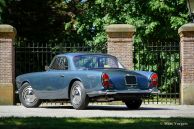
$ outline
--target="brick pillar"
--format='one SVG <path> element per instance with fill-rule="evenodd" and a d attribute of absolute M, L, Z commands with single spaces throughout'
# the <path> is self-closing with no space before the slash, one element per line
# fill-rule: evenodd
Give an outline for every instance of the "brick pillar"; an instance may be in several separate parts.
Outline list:
<path fill-rule="evenodd" d="M 118 59 L 125 67 L 129 69 L 133 69 L 134 64 L 133 63 L 133 36 L 136 29 L 134 26 L 126 24 L 113 24 L 106 27 L 106 31 L 108 35 L 108 44 L 107 42 L 108 48 L 107 47 L 108 51 L 107 49 L 108 54 L 110 54 L 118 58 Z"/>
<path fill-rule="evenodd" d="M 186 24 L 179 28 L 178 32 L 180 36 L 180 52 L 181 58 L 180 60 L 182 68 L 181 79 L 180 91 L 181 97 L 181 104 L 192 105 L 194 104 L 194 23 L 188 23 L 190 24 Z"/>
<path fill-rule="evenodd" d="M 15 77 L 15 73 L 14 66 L 15 68 L 14 52 L 13 43 L 16 32 L 14 28 L 15 27 L 13 27 L 9 25 L 0 25 L 0 105 L 13 105 L 14 103 L 14 86 L 15 80 L 14 82 Z"/>

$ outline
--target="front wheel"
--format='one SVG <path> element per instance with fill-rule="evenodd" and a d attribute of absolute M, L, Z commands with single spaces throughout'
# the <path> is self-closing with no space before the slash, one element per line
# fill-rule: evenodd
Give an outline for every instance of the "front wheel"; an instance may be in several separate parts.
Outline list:
<path fill-rule="evenodd" d="M 20 101 L 25 107 L 30 108 L 37 107 L 41 104 L 41 100 L 38 99 L 34 93 L 33 89 L 32 88 L 29 83 L 24 83 L 20 89 L 19 92 L 19 97 Z"/>
<path fill-rule="evenodd" d="M 73 107 L 74 108 L 78 110 L 82 110 L 86 108 L 88 106 L 89 100 L 88 96 L 86 94 L 85 89 L 83 85 L 80 81 L 75 81 L 72 86 L 71 88 L 70 95 L 70 100 Z"/>
<path fill-rule="evenodd" d="M 142 100 L 140 99 L 130 99 L 132 100 L 124 101 L 126 105 L 128 108 L 129 109 L 133 110 L 138 109 L 139 109 L 142 103 Z"/>

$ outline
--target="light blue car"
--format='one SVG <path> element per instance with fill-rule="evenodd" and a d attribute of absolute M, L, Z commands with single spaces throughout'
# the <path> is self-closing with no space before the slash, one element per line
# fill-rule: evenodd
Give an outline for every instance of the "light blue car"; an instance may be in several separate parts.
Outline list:
<path fill-rule="evenodd" d="M 37 107 L 41 104 L 42 100 L 59 100 L 70 101 L 72 105 L 75 109 L 85 109 L 90 101 L 107 101 L 107 102 L 120 100 L 124 102 L 129 109 L 137 109 L 141 106 L 142 102 L 142 98 L 149 97 L 153 93 L 157 93 L 158 80 L 158 76 L 156 73 L 144 71 L 132 71 L 125 69 L 121 63 L 119 63 L 116 57 L 106 54 L 77 53 L 68 53 L 55 56 L 50 65 L 46 67 L 46 71 L 42 72 L 37 72 L 25 74 L 21 75 L 16 78 L 16 83 L 18 90 L 20 102 L 26 107 Z"/>

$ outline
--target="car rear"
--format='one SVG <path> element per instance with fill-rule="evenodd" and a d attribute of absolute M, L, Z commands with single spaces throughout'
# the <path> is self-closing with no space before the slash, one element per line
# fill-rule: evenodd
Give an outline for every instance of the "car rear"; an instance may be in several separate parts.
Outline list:
<path fill-rule="evenodd" d="M 157 88 L 158 84 L 158 77 L 156 73 L 140 71 L 131 71 L 123 69 L 104 69 L 102 70 L 97 70 L 102 72 L 101 77 L 101 84 L 103 88 L 101 89 L 102 90 L 94 91 L 87 94 L 91 97 L 95 97 L 102 96 L 112 97 L 115 99 L 119 98 L 122 99 L 122 97 L 130 96 L 134 96 L 147 97 L 152 93 L 154 93 L 158 92 Z"/>

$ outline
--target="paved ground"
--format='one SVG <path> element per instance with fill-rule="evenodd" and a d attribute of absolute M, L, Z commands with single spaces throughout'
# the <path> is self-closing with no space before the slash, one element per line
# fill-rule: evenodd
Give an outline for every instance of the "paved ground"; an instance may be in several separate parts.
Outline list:
<path fill-rule="evenodd" d="M 73 107 L 66 105 L 68 106 L 43 106 L 39 108 L 26 108 L 22 106 L 0 106 L 0 117 L 12 117 L 10 116 L 19 117 L 135 117 L 159 117 L 163 118 L 176 117 L 193 117 L 194 119 L 194 106 L 178 105 L 142 105 L 142 107 L 138 110 L 127 110 L 127 108 L 123 105 L 114 105 L 110 106 L 110 105 L 106 106 L 90 105 L 87 110 L 76 110 L 72 108 Z"/>

